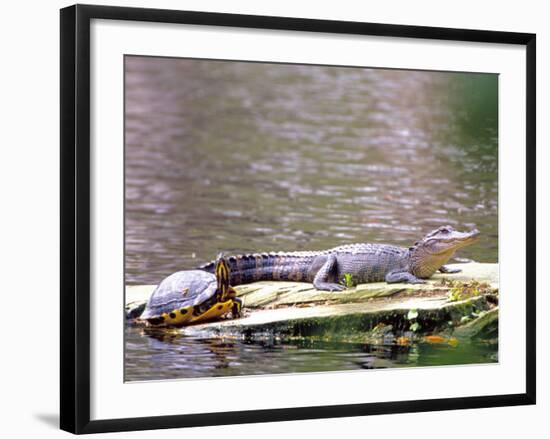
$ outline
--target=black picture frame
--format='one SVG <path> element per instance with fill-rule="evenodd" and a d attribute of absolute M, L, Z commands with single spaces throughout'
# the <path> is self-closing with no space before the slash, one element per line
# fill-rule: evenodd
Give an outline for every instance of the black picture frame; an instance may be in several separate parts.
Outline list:
<path fill-rule="evenodd" d="M 60 10 L 61 151 L 60 155 L 61 175 L 61 273 L 60 425 L 63 430 L 75 433 L 89 433 L 263 422 L 414 412 L 536 404 L 536 358 L 535 271 L 536 261 L 535 210 L 536 189 L 535 184 L 536 38 L 535 34 L 352 22 L 183 11 L 102 6 L 76 5 Z M 307 407 L 215 413 L 188 414 L 121 419 L 90 420 L 90 181 L 90 23 L 91 19 L 121 20 L 315 32 L 476 42 L 522 45 L 526 47 L 526 145 L 527 149 L 526 272 L 526 393 L 487 396 Z"/>

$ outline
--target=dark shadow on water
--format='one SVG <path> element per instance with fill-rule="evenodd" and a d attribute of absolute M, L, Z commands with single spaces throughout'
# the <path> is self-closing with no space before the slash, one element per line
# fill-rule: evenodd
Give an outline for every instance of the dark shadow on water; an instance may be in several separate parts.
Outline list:
<path fill-rule="evenodd" d="M 59 429 L 59 416 L 56 412 L 55 414 L 51 413 L 40 413 L 38 414 L 34 414 L 34 417 L 50 428 Z"/>

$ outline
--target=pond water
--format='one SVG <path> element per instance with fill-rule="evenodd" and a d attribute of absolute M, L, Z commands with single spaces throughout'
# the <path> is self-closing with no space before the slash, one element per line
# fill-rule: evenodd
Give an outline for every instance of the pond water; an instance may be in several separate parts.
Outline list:
<path fill-rule="evenodd" d="M 145 381 L 150 380 L 245 375 L 373 369 L 385 368 L 490 363 L 498 361 L 497 347 L 493 339 L 465 343 L 459 342 L 455 347 L 448 344 L 416 343 L 404 346 L 393 344 L 375 344 L 320 341 L 306 338 L 291 340 L 269 339 L 254 341 L 236 339 L 188 337 L 180 333 L 161 331 L 150 331 L 146 336 L 140 328 L 128 326 L 127 333 L 125 381 Z"/>
<path fill-rule="evenodd" d="M 156 284 L 172 272 L 195 267 L 214 258 L 218 252 L 233 253 L 271 251 L 316 250 L 353 242 L 378 242 L 408 246 L 435 227 L 448 223 L 458 229 L 479 228 L 482 237 L 476 245 L 463 249 L 458 256 L 482 262 L 498 262 L 498 76 L 487 74 L 472 74 L 137 57 L 125 57 L 125 272 L 127 285 Z M 328 370 L 399 365 L 446 364 L 447 350 L 453 363 L 486 361 L 496 348 L 471 346 L 458 357 L 450 347 L 417 347 L 418 353 L 392 348 L 383 355 L 362 345 L 318 346 L 285 343 L 268 346 L 231 342 L 197 340 L 181 337 L 168 341 L 141 334 L 137 328 L 127 328 L 126 377 L 146 379 L 219 374 L 247 373 L 259 357 L 268 371 Z"/>

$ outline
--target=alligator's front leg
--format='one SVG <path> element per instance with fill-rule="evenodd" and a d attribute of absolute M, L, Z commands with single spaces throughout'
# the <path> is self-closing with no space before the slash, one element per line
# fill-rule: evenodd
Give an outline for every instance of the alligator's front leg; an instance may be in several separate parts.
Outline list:
<path fill-rule="evenodd" d="M 426 283 L 425 281 L 416 277 L 412 274 L 408 272 L 389 272 L 385 277 L 385 281 L 388 283 L 399 283 L 401 282 L 415 284 L 419 284 Z"/>
<path fill-rule="evenodd" d="M 451 268 L 447 266 L 443 265 L 438 270 L 442 273 L 458 273 L 462 271 L 461 269 L 455 268 Z"/>
<path fill-rule="evenodd" d="M 328 282 L 330 275 L 336 271 L 337 265 L 337 259 L 335 254 L 330 254 L 325 262 L 318 271 L 315 276 L 313 282 L 314 287 L 319 290 L 330 291 L 340 291 L 346 288 L 342 285 L 335 283 Z"/>

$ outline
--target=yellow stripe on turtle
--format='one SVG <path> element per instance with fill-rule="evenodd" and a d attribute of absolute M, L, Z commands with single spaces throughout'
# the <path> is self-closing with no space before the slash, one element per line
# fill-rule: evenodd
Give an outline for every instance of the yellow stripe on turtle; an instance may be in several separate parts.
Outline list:
<path fill-rule="evenodd" d="M 213 319 L 218 318 L 224 315 L 232 310 L 234 302 L 233 300 L 229 300 L 225 302 L 221 302 L 217 303 L 200 315 L 195 317 L 191 321 L 191 323 L 195 323 L 202 322 Z"/>

